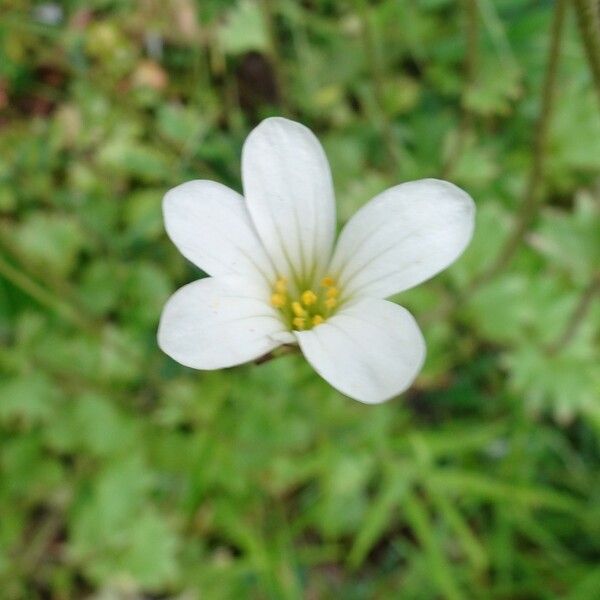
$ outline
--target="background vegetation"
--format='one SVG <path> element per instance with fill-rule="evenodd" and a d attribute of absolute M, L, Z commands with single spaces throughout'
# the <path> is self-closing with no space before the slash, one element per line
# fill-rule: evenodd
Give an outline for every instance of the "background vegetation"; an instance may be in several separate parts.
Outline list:
<path fill-rule="evenodd" d="M 48 2 L 0 1 L 0 597 L 14 599 L 210 598 L 598 599 L 600 586 L 600 389 L 598 273 L 600 262 L 600 37 L 598 4 L 588 0 L 379 0 L 80 1 Z M 165 189 L 192 178 L 211 178 L 240 189 L 239 150 L 251 126 L 272 113 L 294 117 L 316 130 L 334 168 L 340 225 L 374 194 L 400 181 L 443 176 L 470 191 L 478 206 L 477 234 L 468 252 L 446 273 L 397 299 L 415 313 L 428 341 L 428 363 L 413 390 L 383 406 L 369 407 L 346 399 L 323 383 L 299 356 L 289 356 L 261 365 L 200 374 L 179 366 L 158 351 L 155 335 L 161 307 L 171 292 L 199 275 L 164 236 L 160 205 Z"/>

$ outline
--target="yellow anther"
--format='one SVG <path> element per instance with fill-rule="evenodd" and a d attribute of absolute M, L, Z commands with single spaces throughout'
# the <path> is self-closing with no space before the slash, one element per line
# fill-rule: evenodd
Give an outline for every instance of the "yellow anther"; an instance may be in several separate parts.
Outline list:
<path fill-rule="evenodd" d="M 282 294 L 286 292 L 287 290 L 287 279 L 284 277 L 280 277 L 276 282 L 274 287 L 275 291 Z"/>
<path fill-rule="evenodd" d="M 318 298 L 316 294 L 311 290 L 307 290 L 302 293 L 301 298 L 302 303 L 306 306 L 310 306 L 316 303 Z"/>
<path fill-rule="evenodd" d="M 294 327 L 298 330 L 304 329 L 305 325 L 305 318 L 303 317 L 295 317 L 292 322 Z"/>
<path fill-rule="evenodd" d="M 284 294 L 280 293 L 273 293 L 271 296 L 271 303 L 274 307 L 278 308 L 282 308 L 286 303 L 286 297 Z"/>
<path fill-rule="evenodd" d="M 327 276 L 321 279 L 321 285 L 313 289 L 306 289 L 298 294 L 294 293 L 290 298 L 288 280 L 284 277 L 278 277 L 273 284 L 270 300 L 272 306 L 281 311 L 281 317 L 287 325 L 298 331 L 309 330 L 325 322 L 328 316 L 332 314 L 333 309 L 339 304 L 340 292 L 333 277 Z"/>
<path fill-rule="evenodd" d="M 306 316 L 306 312 L 298 301 L 294 301 L 292 304 L 292 309 L 295 316 L 299 318 L 301 317 L 305 317 Z"/>

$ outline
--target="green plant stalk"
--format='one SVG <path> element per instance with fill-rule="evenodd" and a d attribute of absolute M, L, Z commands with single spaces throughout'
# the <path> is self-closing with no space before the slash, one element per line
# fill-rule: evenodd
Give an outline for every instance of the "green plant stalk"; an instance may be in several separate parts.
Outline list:
<path fill-rule="evenodd" d="M 552 355 L 557 354 L 571 342 L 588 313 L 596 296 L 600 293 L 600 273 L 598 273 L 584 290 L 569 319 L 563 331 L 557 339 L 547 349 L 547 354 Z"/>
<path fill-rule="evenodd" d="M 465 17 L 466 39 L 466 52 L 464 66 L 465 70 L 466 92 L 475 84 L 479 60 L 479 37 L 480 19 L 476 0 L 463 0 L 463 6 Z M 464 112 L 465 118 L 469 118 L 469 125 L 471 113 L 466 108 Z M 463 96 L 463 103 L 466 101 Z"/>
<path fill-rule="evenodd" d="M 583 45 L 588 63 L 593 79 L 596 90 L 600 101 L 600 6 L 596 0 L 573 0 L 578 25 Z"/>
<path fill-rule="evenodd" d="M 219 39 L 217 28 L 213 23 L 207 30 L 207 55 L 209 68 L 213 76 L 221 82 L 217 87 L 219 90 L 222 103 L 222 116 L 226 124 L 228 129 L 235 129 L 237 122 L 236 107 L 239 105 L 237 87 L 232 79 L 229 67 Z"/>
<path fill-rule="evenodd" d="M 489 268 L 476 278 L 471 286 L 470 292 L 482 284 L 487 282 L 509 265 L 520 246 L 523 239 L 538 211 L 540 203 L 540 193 L 542 187 L 547 146 L 547 139 L 551 116 L 555 98 L 557 75 L 566 10 L 566 0 L 557 0 L 550 38 L 549 53 L 545 77 L 542 90 L 541 106 L 535 130 L 535 134 L 532 165 L 524 191 L 521 207 L 515 223 L 515 227 L 505 243 L 496 259 Z"/>
<path fill-rule="evenodd" d="M 475 84 L 477 75 L 477 69 L 479 61 L 479 39 L 480 19 L 476 0 L 462 0 L 462 6 L 464 17 L 464 25 L 466 40 L 466 48 L 463 66 L 465 83 L 462 94 L 461 105 L 461 116 L 457 134 L 451 150 L 445 158 L 441 173 L 443 179 L 448 179 L 461 155 L 469 135 L 473 128 L 473 116 L 467 105 L 467 95 Z"/>
<path fill-rule="evenodd" d="M 366 0 L 355 0 L 355 5 L 358 9 L 361 21 L 361 29 L 364 49 L 371 76 L 373 97 L 377 110 L 377 117 L 386 148 L 391 173 L 397 172 L 399 167 L 401 158 L 398 144 L 395 140 L 394 132 L 385 110 L 385 74 L 376 46 L 376 35 L 369 14 Z"/>
<path fill-rule="evenodd" d="M 22 271 L 12 265 L 0 255 L 0 275 L 33 299 L 40 304 L 44 306 L 72 324 L 79 326 L 84 325 L 75 310 L 66 303 L 54 295 Z"/>
<path fill-rule="evenodd" d="M 516 69 L 519 67 L 518 62 L 513 52 L 496 7 L 493 0 L 474 0 L 480 14 L 482 23 L 499 57 L 505 68 L 511 68 Z"/>
<path fill-rule="evenodd" d="M 0 250 L 15 268 L 46 290 L 50 290 L 53 296 L 60 299 L 63 304 L 70 306 L 72 311 L 76 313 L 83 312 L 74 299 L 75 295 L 72 287 L 69 282 L 54 276 L 51 271 L 40 267 L 34 268 L 27 256 L 23 251 L 19 244 L 15 243 L 14 237 L 11 233 L 10 224 L 7 228 L 0 220 Z"/>
<path fill-rule="evenodd" d="M 419 542 L 428 561 L 431 571 L 431 576 L 437 585 L 440 596 L 448 600 L 460 600 L 464 597 L 456 581 L 452 570 L 447 560 L 436 536 L 428 513 L 420 496 L 413 492 L 406 495 L 403 507 L 405 518 L 413 530 L 415 536 Z"/>
<path fill-rule="evenodd" d="M 292 344 L 284 344 L 278 348 L 254 360 L 254 365 L 260 365 L 280 357 L 285 356 L 291 354 L 300 354 L 299 346 Z"/>
<path fill-rule="evenodd" d="M 0 275 L 35 301 L 53 312 L 70 324 L 98 338 L 102 337 L 102 329 L 101 325 L 88 316 L 70 302 L 59 297 L 60 291 L 49 290 L 34 279 L 24 270 L 13 265 L 0 254 Z M 112 343 L 117 350 L 137 360 L 137 356 L 132 352 L 131 348 L 113 339 Z"/>
<path fill-rule="evenodd" d="M 275 12 L 275 8 L 273 0 L 262 0 L 260 5 L 267 25 L 270 41 L 270 56 L 279 94 L 281 105 L 284 111 L 289 114 L 290 113 L 289 98 L 286 69 L 282 57 L 281 46 L 277 31 Z"/>

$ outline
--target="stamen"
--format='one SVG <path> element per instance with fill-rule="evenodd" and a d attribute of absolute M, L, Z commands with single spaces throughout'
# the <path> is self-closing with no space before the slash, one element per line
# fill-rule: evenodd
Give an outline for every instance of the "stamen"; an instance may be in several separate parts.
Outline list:
<path fill-rule="evenodd" d="M 292 310 L 296 317 L 305 317 L 307 313 L 306 312 L 298 301 L 294 301 L 292 304 Z"/>
<path fill-rule="evenodd" d="M 301 298 L 302 303 L 307 307 L 312 305 L 316 303 L 318 298 L 316 294 L 311 290 L 307 290 L 302 293 Z"/>
<path fill-rule="evenodd" d="M 282 308 L 286 303 L 286 296 L 282 293 L 273 293 L 271 296 L 271 304 L 276 308 Z"/>
<path fill-rule="evenodd" d="M 304 329 L 305 325 L 305 318 L 303 317 L 295 317 L 292 322 L 294 327 L 298 330 L 300 330 Z"/>
<path fill-rule="evenodd" d="M 286 277 L 280 276 L 275 280 L 271 291 L 270 304 L 278 310 L 283 321 L 288 328 L 296 330 L 309 330 L 326 322 L 329 317 L 334 314 L 335 310 L 339 303 L 341 294 L 334 278 L 328 275 L 322 278 L 319 286 L 302 290 L 296 287 L 297 282 L 290 288 Z"/>
<path fill-rule="evenodd" d="M 287 290 L 287 278 L 283 277 L 280 277 L 276 282 L 274 288 L 276 292 L 283 294 L 288 291 Z"/>

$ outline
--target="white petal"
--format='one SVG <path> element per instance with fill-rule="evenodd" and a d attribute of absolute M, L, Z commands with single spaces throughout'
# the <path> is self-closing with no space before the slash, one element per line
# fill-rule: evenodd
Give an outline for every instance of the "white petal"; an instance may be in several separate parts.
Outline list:
<path fill-rule="evenodd" d="M 166 229 L 171 239 L 186 258 L 210 275 L 215 276 L 243 277 L 261 280 L 267 285 L 272 285 L 274 278 L 273 268 L 254 229 L 243 198 L 240 194 L 219 183 L 204 180 L 188 181 L 170 190 L 164 197 L 163 208 Z"/>
<path fill-rule="evenodd" d="M 213 278 L 206 278 L 186 285 L 173 294 L 163 309 L 158 332 L 158 342 L 161 349 L 179 363 L 192 368 L 208 370 L 228 367 L 257 359 L 282 343 L 272 337 L 284 331 L 283 325 L 272 308 L 265 302 L 250 297 Z"/>
<path fill-rule="evenodd" d="M 411 314 L 404 308 L 388 301 L 375 299 L 363 299 L 343 309 L 324 323 L 309 331 L 295 332 L 305 357 L 320 375 L 343 394 L 365 403 L 373 404 L 382 402 L 401 393 L 409 387 L 422 367 L 426 351 L 425 343 L 419 328 Z"/>
<path fill-rule="evenodd" d="M 310 130 L 298 123 L 278 117 L 267 119 L 252 131 L 245 142 L 242 155 L 242 172 L 244 191 L 248 208 L 261 240 L 281 275 L 295 278 L 301 283 L 307 283 L 311 276 L 318 277 L 330 260 L 335 228 L 335 200 L 329 164 L 320 143 Z"/>
<path fill-rule="evenodd" d="M 377 196 L 357 212 L 342 231 L 332 261 L 331 272 L 337 276 L 345 295 L 356 297 L 370 296 L 383 298 L 410 288 L 430 278 L 445 268 L 458 258 L 470 241 L 473 232 L 475 207 L 472 199 L 465 191 L 450 183 L 433 178 L 404 183 L 389 189 Z"/>

